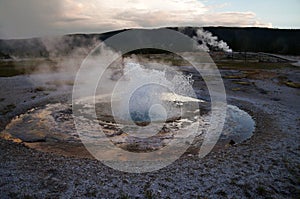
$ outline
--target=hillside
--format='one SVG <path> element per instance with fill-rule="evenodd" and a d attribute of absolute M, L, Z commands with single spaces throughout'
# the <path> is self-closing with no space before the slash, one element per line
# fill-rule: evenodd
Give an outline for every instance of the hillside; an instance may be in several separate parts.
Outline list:
<path fill-rule="evenodd" d="M 287 55 L 300 55 L 300 29 L 293 30 L 281 29 L 255 28 L 245 28 L 223 27 L 206 27 L 203 29 L 210 32 L 215 36 L 227 43 L 233 51 L 263 52 Z M 95 41 L 104 40 L 125 30 L 120 30 L 99 34 L 75 34 L 65 35 L 55 42 L 55 38 L 37 38 L 13 40 L 0 40 L 0 59 L 19 58 L 33 58 L 42 57 L 46 58 L 60 55 L 60 56 L 69 54 L 76 49 L 81 48 L 92 47 Z M 183 33 L 191 37 L 195 36 L 197 28 L 195 27 L 187 27 L 183 29 Z M 177 27 L 173 27 L 169 29 L 178 30 L 179 28 Z"/>

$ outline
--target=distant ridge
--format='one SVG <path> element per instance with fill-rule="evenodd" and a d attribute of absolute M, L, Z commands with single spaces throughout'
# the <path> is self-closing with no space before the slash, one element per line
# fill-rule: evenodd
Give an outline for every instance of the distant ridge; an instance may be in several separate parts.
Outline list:
<path fill-rule="evenodd" d="M 300 55 L 300 29 L 281 29 L 259 28 L 221 27 L 204 27 L 203 29 L 210 32 L 221 40 L 225 41 L 230 47 L 234 51 L 261 52 L 288 55 Z M 114 35 L 127 30 L 120 30 L 97 34 L 71 34 L 62 36 L 63 40 L 67 41 L 63 45 L 60 43 L 54 43 L 51 51 L 45 44 L 45 38 L 18 39 L 16 40 L 0 40 L 0 59 L 4 59 L 16 57 L 19 58 L 32 58 L 41 57 L 46 58 L 51 57 L 52 50 L 55 49 L 56 55 L 64 56 L 69 54 L 78 48 L 90 46 L 97 41 L 101 40 L 102 41 Z M 198 27 L 168 27 L 169 29 L 178 30 L 191 37 L 195 36 Z"/>

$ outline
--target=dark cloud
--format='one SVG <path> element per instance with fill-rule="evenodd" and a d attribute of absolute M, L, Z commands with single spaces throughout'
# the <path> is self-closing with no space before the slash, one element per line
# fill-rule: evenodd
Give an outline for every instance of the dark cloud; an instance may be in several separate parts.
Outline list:
<path fill-rule="evenodd" d="M 225 25 L 244 26 L 264 26 L 268 25 L 257 20 L 255 13 L 247 12 L 215 13 L 210 11 L 209 8 L 197 0 L 150 0 L 119 0 L 109 1 L 87 0 L 0 0 L 0 38 L 21 38 L 62 34 L 78 32 L 86 33 L 93 32 L 101 32 L 125 28 L 140 27 L 181 26 Z"/>
<path fill-rule="evenodd" d="M 16 0 L 0 0 L 0 25 L 1 29 L 0 31 L 1 37 L 30 37 L 36 35 L 52 34 L 56 32 L 55 28 L 53 24 L 59 17 L 62 11 L 61 8 L 61 0 L 42 1 L 44 0 L 26 0 L 22 1 Z"/>

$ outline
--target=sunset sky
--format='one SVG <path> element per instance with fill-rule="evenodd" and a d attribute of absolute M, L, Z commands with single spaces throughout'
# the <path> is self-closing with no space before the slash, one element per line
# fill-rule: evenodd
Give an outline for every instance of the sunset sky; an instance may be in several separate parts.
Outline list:
<path fill-rule="evenodd" d="M 262 1 L 258 0 L 247 1 L 235 0 L 115 0 L 111 1 L 103 0 L 6 0 L 0 0 L 0 38 L 24 38 L 40 36 L 65 34 L 70 33 L 81 33 L 102 32 L 125 28 L 146 28 L 170 26 L 249 26 L 281 28 L 300 28 L 300 0 L 266 0 Z"/>

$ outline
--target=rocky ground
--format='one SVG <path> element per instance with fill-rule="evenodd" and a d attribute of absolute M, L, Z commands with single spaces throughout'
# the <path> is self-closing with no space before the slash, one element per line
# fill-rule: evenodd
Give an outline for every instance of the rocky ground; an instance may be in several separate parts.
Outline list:
<path fill-rule="evenodd" d="M 300 198 L 300 150 L 299 146 L 300 138 L 300 118 L 299 89 L 285 82 L 292 82 L 299 81 L 300 73 L 299 68 L 287 68 L 285 69 L 249 70 L 226 69 L 221 71 L 223 76 L 229 103 L 237 106 L 250 113 L 256 122 L 256 129 L 252 138 L 242 143 L 212 152 L 204 158 L 200 159 L 197 155 L 186 154 L 172 164 L 160 170 L 149 173 L 137 174 L 125 173 L 114 170 L 91 158 L 63 156 L 58 154 L 42 152 L 26 147 L 24 143 L 16 143 L 9 140 L 0 139 L 0 198 L 82 198 L 86 197 L 97 198 Z M 2 130 L 9 120 L 31 108 L 55 101 L 64 101 L 69 98 L 61 94 L 70 92 L 71 86 L 66 86 L 61 90 L 49 90 L 50 87 L 32 84 L 25 75 L 7 78 L 0 78 L 1 110 L 0 122 Z"/>

